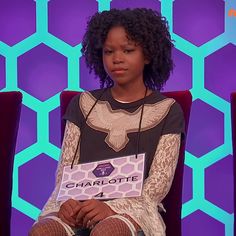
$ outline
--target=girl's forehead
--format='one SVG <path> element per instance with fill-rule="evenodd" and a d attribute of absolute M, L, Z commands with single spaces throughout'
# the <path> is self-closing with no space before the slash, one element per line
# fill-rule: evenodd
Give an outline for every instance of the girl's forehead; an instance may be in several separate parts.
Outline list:
<path fill-rule="evenodd" d="M 115 26 L 111 28 L 110 28 L 107 34 L 107 38 L 118 36 L 121 36 L 127 38 L 128 35 L 124 27 L 120 26 Z"/>
<path fill-rule="evenodd" d="M 131 38 L 126 31 L 124 27 L 120 26 L 116 26 L 114 27 L 113 27 L 109 30 L 107 35 L 106 37 L 105 44 L 121 43 L 124 44 L 131 44 L 129 45 L 135 44 L 135 41 L 131 40 Z"/>

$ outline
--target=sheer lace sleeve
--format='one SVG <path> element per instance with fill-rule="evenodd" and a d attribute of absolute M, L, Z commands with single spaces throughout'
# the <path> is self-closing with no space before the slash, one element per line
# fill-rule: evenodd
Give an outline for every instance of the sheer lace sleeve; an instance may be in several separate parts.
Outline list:
<path fill-rule="evenodd" d="M 56 173 L 56 181 L 54 190 L 49 198 L 42 211 L 40 215 L 41 216 L 43 216 L 54 213 L 58 211 L 60 206 L 60 202 L 57 202 L 56 200 L 60 186 L 61 180 L 62 179 L 63 167 L 67 165 L 70 165 L 74 156 L 74 155 L 80 134 L 80 130 L 78 126 L 77 126 L 71 122 L 67 121 L 65 129 L 65 132 L 62 146 L 61 150 L 61 154 Z M 77 162 L 79 157 L 77 152 Z"/>
<path fill-rule="evenodd" d="M 118 199 L 112 200 L 106 202 L 114 211 L 120 214 L 127 214 L 131 216 L 141 227 L 144 231 L 145 235 L 165 235 L 165 227 L 160 215 L 157 213 L 157 208 L 170 189 L 178 159 L 181 136 L 180 134 L 167 134 L 161 136 L 155 154 L 148 176 L 145 180 L 141 197 L 131 198 Z M 150 232 L 150 228 L 154 229 L 154 233 Z M 155 225 L 149 225 L 154 223 Z"/>

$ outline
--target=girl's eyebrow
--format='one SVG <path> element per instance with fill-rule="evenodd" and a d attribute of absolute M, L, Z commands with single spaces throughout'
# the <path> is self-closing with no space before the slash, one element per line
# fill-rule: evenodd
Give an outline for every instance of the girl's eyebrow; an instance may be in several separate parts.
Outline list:
<path fill-rule="evenodd" d="M 134 42 L 129 42 L 125 43 L 118 46 L 124 47 L 129 46 L 136 46 L 138 45 Z M 114 47 L 114 45 L 107 43 L 102 46 L 104 47 Z"/>

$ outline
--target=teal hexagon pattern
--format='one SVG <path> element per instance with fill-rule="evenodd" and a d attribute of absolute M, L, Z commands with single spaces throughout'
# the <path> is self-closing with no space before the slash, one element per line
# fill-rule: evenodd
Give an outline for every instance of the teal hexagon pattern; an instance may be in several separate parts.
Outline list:
<path fill-rule="evenodd" d="M 184 189 L 182 215 L 183 235 L 188 236 L 221 235 L 232 236 L 234 215 L 232 208 L 233 180 L 233 176 L 230 159 L 232 154 L 229 93 L 236 90 L 235 70 L 236 64 L 235 56 L 236 36 L 236 17 L 228 12 L 236 11 L 236 0 L 200 0 L 191 0 L 187 1 L 179 0 L 150 0 L 146 1 L 136 0 L 93 0 L 85 1 L 75 0 L 67 1 L 45 0 L 2 0 L 0 4 L 0 91 L 18 90 L 23 93 L 23 112 L 17 146 L 15 158 L 13 175 L 12 212 L 12 236 L 25 235 L 38 215 L 53 186 L 54 177 L 47 168 L 55 169 L 60 153 L 60 121 L 58 117 L 59 95 L 62 90 L 83 90 L 96 88 L 99 84 L 87 70 L 80 52 L 81 46 L 81 40 L 88 17 L 97 11 L 107 10 L 111 8 L 144 7 L 155 9 L 161 12 L 167 18 L 172 37 L 175 41 L 175 48 L 173 52 L 176 67 L 164 90 L 182 90 L 189 89 L 193 96 L 194 104 L 190 121 L 189 138 L 186 151 Z M 223 191 L 227 192 L 227 196 L 222 195 L 215 187 L 215 181 L 219 181 Z M 38 186 L 41 193 L 30 192 Z M 210 129 L 204 126 L 204 120 L 210 124 Z M 50 181 L 46 181 L 44 174 L 45 171 Z"/>

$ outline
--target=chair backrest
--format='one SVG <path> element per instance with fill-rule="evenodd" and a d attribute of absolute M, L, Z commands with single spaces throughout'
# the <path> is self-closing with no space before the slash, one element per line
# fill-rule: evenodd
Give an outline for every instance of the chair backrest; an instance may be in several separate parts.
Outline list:
<path fill-rule="evenodd" d="M 75 91 L 62 91 L 62 93 L 60 95 L 60 110 L 61 118 L 62 118 L 66 111 L 67 107 L 69 104 L 72 98 L 76 95 L 80 93 L 81 92 Z M 61 142 L 62 142 L 64 134 L 65 124 L 66 124 L 65 120 L 61 119 Z"/>
<path fill-rule="evenodd" d="M 234 180 L 234 212 L 236 212 L 236 92 L 232 93 L 231 94 L 231 116 L 232 134 L 232 138 L 233 156 L 233 162 Z M 236 224 L 234 220 L 234 235 L 236 235 Z"/>
<path fill-rule="evenodd" d="M 192 102 L 192 97 L 190 91 L 179 91 L 177 92 L 169 92 L 163 93 L 165 96 L 173 98 L 179 103 L 183 111 L 185 120 L 185 139 L 181 142 L 180 150 L 177 167 L 176 168 L 175 174 L 171 188 L 169 192 L 163 201 L 164 208 L 166 209 L 166 213 L 162 214 L 164 220 L 166 225 L 166 236 L 182 236 L 181 223 L 182 197 L 183 181 L 184 165 L 185 149 L 186 137 L 188 128 L 190 113 Z"/>
<path fill-rule="evenodd" d="M 13 163 L 15 152 L 16 141 L 19 123 L 21 107 L 22 99 L 22 94 L 19 92 L 0 92 L 0 174 L 1 186 L 2 190 L 0 196 L 0 235 L 10 236 L 11 209 L 11 204 L 12 182 L 12 177 Z"/>
<path fill-rule="evenodd" d="M 164 206 L 167 212 L 163 214 L 163 218 L 165 222 L 166 226 L 166 235 L 169 236 L 175 235 L 176 236 L 181 236 L 181 220 L 182 198 L 183 177 L 184 165 L 184 161 L 185 145 L 186 135 L 185 136 L 185 140 L 183 140 L 181 144 L 179 157 L 174 179 L 172 186 L 169 192 L 163 201 Z M 185 135 L 187 132 L 188 126 L 191 107 L 192 101 L 192 97 L 190 91 L 179 91 L 175 92 L 164 92 L 163 95 L 173 98 L 179 103 L 183 111 L 185 120 Z M 60 96 L 61 108 L 61 116 L 63 116 L 66 110 L 66 108 L 72 98 L 80 92 L 73 91 L 63 91 Z M 65 125 L 65 121 L 62 120 L 61 125 L 61 137 L 63 137 Z"/>

